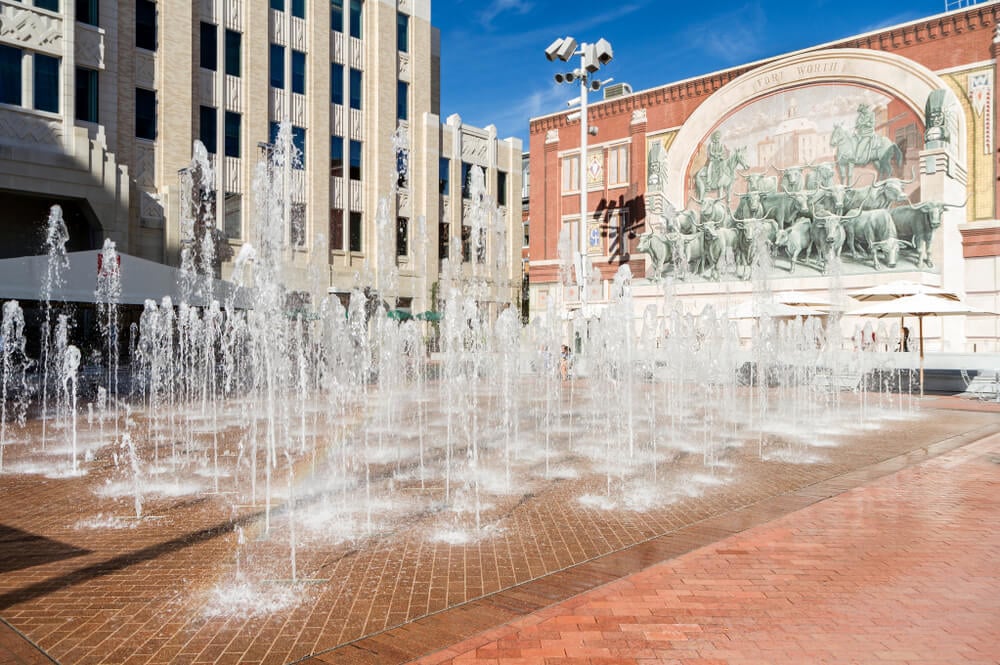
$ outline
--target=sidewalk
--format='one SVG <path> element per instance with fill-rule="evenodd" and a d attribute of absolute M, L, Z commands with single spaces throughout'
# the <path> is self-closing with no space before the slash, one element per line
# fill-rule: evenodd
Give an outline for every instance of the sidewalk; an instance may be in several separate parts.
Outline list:
<path fill-rule="evenodd" d="M 512 622 L 416 661 L 422 665 L 437 663 L 650 663 L 688 665 L 761 665 L 819 663 L 997 664 L 1000 654 L 1000 435 L 994 435 L 889 475 Z"/>

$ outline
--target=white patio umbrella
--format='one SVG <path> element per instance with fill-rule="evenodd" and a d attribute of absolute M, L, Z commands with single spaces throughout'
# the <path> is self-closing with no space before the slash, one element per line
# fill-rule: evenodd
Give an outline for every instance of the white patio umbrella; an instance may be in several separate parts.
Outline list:
<path fill-rule="evenodd" d="M 849 294 L 853 299 L 861 301 L 883 301 L 920 294 L 933 295 L 955 301 L 961 300 L 955 293 L 941 288 L 905 280 L 899 280 L 871 287 Z"/>
<path fill-rule="evenodd" d="M 992 315 L 996 313 L 974 307 L 963 302 L 956 295 L 947 293 L 935 294 L 921 292 L 889 300 L 883 300 L 874 302 L 849 312 L 850 315 L 861 316 L 871 316 L 879 318 L 890 316 L 917 316 L 919 323 L 919 348 L 921 396 L 924 390 L 924 350 L 923 317 L 928 316 L 963 316 Z"/>
<path fill-rule="evenodd" d="M 774 302 L 787 305 L 817 309 L 828 310 L 834 308 L 834 303 L 829 297 L 816 293 L 808 293 L 800 291 L 793 290 L 789 291 L 780 291 L 775 293 L 773 297 Z"/>
<path fill-rule="evenodd" d="M 818 316 L 825 316 L 827 313 L 810 307 L 793 305 L 777 302 L 762 302 L 755 300 L 747 300 L 723 313 L 730 319 L 757 319 L 767 317 L 777 319 L 790 319 L 799 317 Z"/>

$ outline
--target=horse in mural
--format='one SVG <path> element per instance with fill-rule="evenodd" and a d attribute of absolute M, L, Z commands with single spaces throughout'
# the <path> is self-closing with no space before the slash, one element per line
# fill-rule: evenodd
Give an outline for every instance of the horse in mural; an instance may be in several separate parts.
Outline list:
<path fill-rule="evenodd" d="M 719 199 L 724 201 L 728 207 L 732 187 L 736 179 L 738 170 L 749 168 L 746 156 L 746 146 L 735 148 L 729 156 L 717 162 L 717 168 L 710 179 L 709 163 L 705 165 L 696 172 L 694 178 L 697 195 L 697 200 L 703 200 L 705 193 L 715 191 Z"/>
<path fill-rule="evenodd" d="M 885 136 L 874 134 L 866 140 L 861 137 L 852 134 L 840 124 L 834 124 L 829 144 L 836 149 L 835 160 L 842 185 L 852 181 L 854 166 L 863 166 L 871 164 L 877 169 L 879 180 L 893 176 L 893 161 L 902 168 L 904 154 L 898 145 Z"/>

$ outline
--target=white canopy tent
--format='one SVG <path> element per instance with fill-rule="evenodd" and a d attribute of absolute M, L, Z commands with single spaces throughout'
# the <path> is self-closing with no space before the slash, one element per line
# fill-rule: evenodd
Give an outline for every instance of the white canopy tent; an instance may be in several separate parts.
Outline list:
<path fill-rule="evenodd" d="M 178 280 L 181 271 L 175 268 L 119 252 L 121 281 L 120 304 L 141 305 L 149 298 L 158 302 L 168 295 L 176 305 L 180 299 Z M 42 286 L 48 267 L 48 256 L 43 255 L 0 259 L 0 300 L 37 300 L 41 298 Z M 63 286 L 52 289 L 51 301 L 94 303 L 98 272 L 99 250 L 68 253 L 69 267 L 63 273 Z M 236 293 L 235 307 L 245 307 L 251 302 L 250 293 L 239 293 L 235 284 L 213 278 L 213 297 L 224 304 Z M 190 303 L 201 307 L 207 304 L 205 298 L 195 292 Z"/>

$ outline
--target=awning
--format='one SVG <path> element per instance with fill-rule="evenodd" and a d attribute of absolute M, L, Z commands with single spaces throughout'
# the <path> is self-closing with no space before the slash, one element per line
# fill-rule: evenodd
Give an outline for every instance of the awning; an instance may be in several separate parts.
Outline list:
<path fill-rule="evenodd" d="M 149 298 L 159 303 L 164 296 L 169 296 L 175 305 L 179 303 L 180 295 L 178 284 L 179 270 L 173 267 L 126 254 L 118 253 L 120 257 L 121 293 L 118 302 L 122 304 L 141 305 Z M 0 259 L 0 300 L 40 300 L 43 280 L 48 270 L 48 257 L 43 255 Z M 68 253 L 69 267 L 63 273 L 63 286 L 52 289 L 51 301 L 94 303 L 97 284 L 99 250 Z M 225 304 L 238 288 L 230 282 L 213 278 L 213 298 Z M 244 308 L 252 301 L 249 293 L 244 292 L 235 299 L 234 306 Z M 191 298 L 191 305 L 206 306 L 206 299 L 196 293 Z"/>

